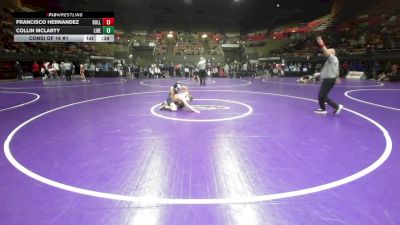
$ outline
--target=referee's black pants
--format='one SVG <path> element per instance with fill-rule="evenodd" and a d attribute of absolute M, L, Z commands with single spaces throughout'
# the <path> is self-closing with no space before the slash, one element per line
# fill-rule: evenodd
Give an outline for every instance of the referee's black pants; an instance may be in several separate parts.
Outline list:
<path fill-rule="evenodd" d="M 70 70 L 66 70 L 66 79 L 67 81 L 71 81 L 71 79 L 72 71 Z"/>
<path fill-rule="evenodd" d="M 336 78 L 326 78 L 328 79 L 323 79 L 322 82 L 319 93 L 318 97 L 320 109 L 325 110 L 326 110 L 325 103 L 325 102 L 335 109 L 339 108 L 338 107 L 338 104 L 329 98 L 328 95 L 331 90 L 334 86 L 336 82 Z"/>
<path fill-rule="evenodd" d="M 205 86 L 206 71 L 201 69 L 199 72 L 200 84 L 201 86 Z"/>

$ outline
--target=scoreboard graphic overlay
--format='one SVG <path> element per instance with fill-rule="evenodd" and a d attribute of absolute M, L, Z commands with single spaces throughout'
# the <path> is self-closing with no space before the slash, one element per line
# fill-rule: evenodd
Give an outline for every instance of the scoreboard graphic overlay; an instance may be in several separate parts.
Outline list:
<path fill-rule="evenodd" d="M 16 12 L 14 15 L 14 42 L 114 42 L 114 26 L 115 24 L 113 12 L 30 12 Z"/>

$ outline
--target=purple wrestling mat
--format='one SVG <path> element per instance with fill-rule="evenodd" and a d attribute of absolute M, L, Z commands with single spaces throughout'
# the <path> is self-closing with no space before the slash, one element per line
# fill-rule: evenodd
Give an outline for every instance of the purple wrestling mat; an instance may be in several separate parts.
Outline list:
<path fill-rule="evenodd" d="M 302 224 L 400 224 L 400 178 L 398 174 L 400 162 L 399 150 L 400 122 L 400 84 L 387 84 L 361 80 L 345 80 L 331 91 L 330 97 L 346 107 L 339 115 L 334 116 L 330 107 L 326 116 L 312 113 L 317 107 L 318 84 L 297 84 L 295 78 L 239 79 L 208 79 L 204 88 L 186 77 L 179 80 L 188 86 L 194 97 L 192 105 L 202 112 L 197 114 L 184 109 L 174 112 L 158 109 L 159 104 L 166 98 L 168 89 L 178 79 L 130 80 L 101 78 L 82 83 L 72 83 L 33 81 L 0 83 L 0 107 L 7 110 L 0 111 L 1 123 L 0 137 L 3 141 L 4 154 L 0 161 L 0 200 L 1 204 L 0 219 L 7 225 L 67 224 L 104 225 L 142 224 L 154 225 L 255 224 Z"/>

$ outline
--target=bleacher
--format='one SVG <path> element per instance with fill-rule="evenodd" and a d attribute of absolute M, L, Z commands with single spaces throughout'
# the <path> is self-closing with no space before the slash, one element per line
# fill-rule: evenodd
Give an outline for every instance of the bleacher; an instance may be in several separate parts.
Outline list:
<path fill-rule="evenodd" d="M 381 53 L 397 51 L 400 49 L 400 21 L 396 14 L 376 14 L 374 15 L 369 15 L 359 16 L 336 25 L 324 31 L 316 32 L 311 32 L 292 39 L 288 45 L 281 48 L 276 49 L 272 52 L 274 55 L 289 56 L 311 56 L 318 52 L 318 48 L 315 43 L 315 37 L 319 35 L 323 36 L 327 45 L 336 48 L 338 55 L 364 55 L 368 53 Z"/>
<path fill-rule="evenodd" d="M 364 15 L 379 14 L 394 15 L 398 14 L 398 13 L 400 9 L 400 1 L 396 0 L 378 0 L 374 1 L 374 4 L 370 4 L 364 9 L 360 11 L 359 11 L 357 15 Z"/>
<path fill-rule="evenodd" d="M 203 54 L 204 50 L 203 46 L 200 41 L 195 40 L 187 41 L 183 41 L 179 40 L 179 42 L 178 40 L 173 48 L 173 54 L 176 55 L 199 55 Z"/>
<path fill-rule="evenodd" d="M 208 50 L 210 55 L 224 55 L 224 53 L 220 44 L 217 42 L 210 40 L 212 41 L 208 42 Z"/>
<path fill-rule="evenodd" d="M 166 55 L 168 52 L 168 45 L 167 40 L 157 40 L 154 52 L 155 55 Z"/>

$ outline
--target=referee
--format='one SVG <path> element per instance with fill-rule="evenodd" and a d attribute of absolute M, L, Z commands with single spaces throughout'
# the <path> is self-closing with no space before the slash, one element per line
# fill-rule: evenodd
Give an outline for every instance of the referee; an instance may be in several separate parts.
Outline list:
<path fill-rule="evenodd" d="M 339 76 L 339 63 L 338 59 L 335 54 L 336 54 L 335 49 L 331 48 L 332 49 L 327 49 L 320 35 L 317 38 L 317 42 L 322 51 L 323 55 L 327 57 L 326 61 L 321 72 L 321 78 L 322 82 L 320 88 L 318 98 L 320 108 L 313 112 L 320 114 L 327 114 L 325 103 L 329 104 L 334 110 L 334 115 L 338 115 L 344 106 L 339 104 L 339 105 L 328 97 L 329 93 L 334 86 Z"/>
<path fill-rule="evenodd" d="M 67 82 L 71 82 L 72 68 L 72 64 L 67 60 L 64 64 L 65 71 L 66 75 L 66 78 Z"/>
<path fill-rule="evenodd" d="M 199 72 L 200 82 L 200 86 L 205 86 L 206 70 L 206 60 L 202 57 L 200 57 L 200 61 L 198 63 Z"/>

